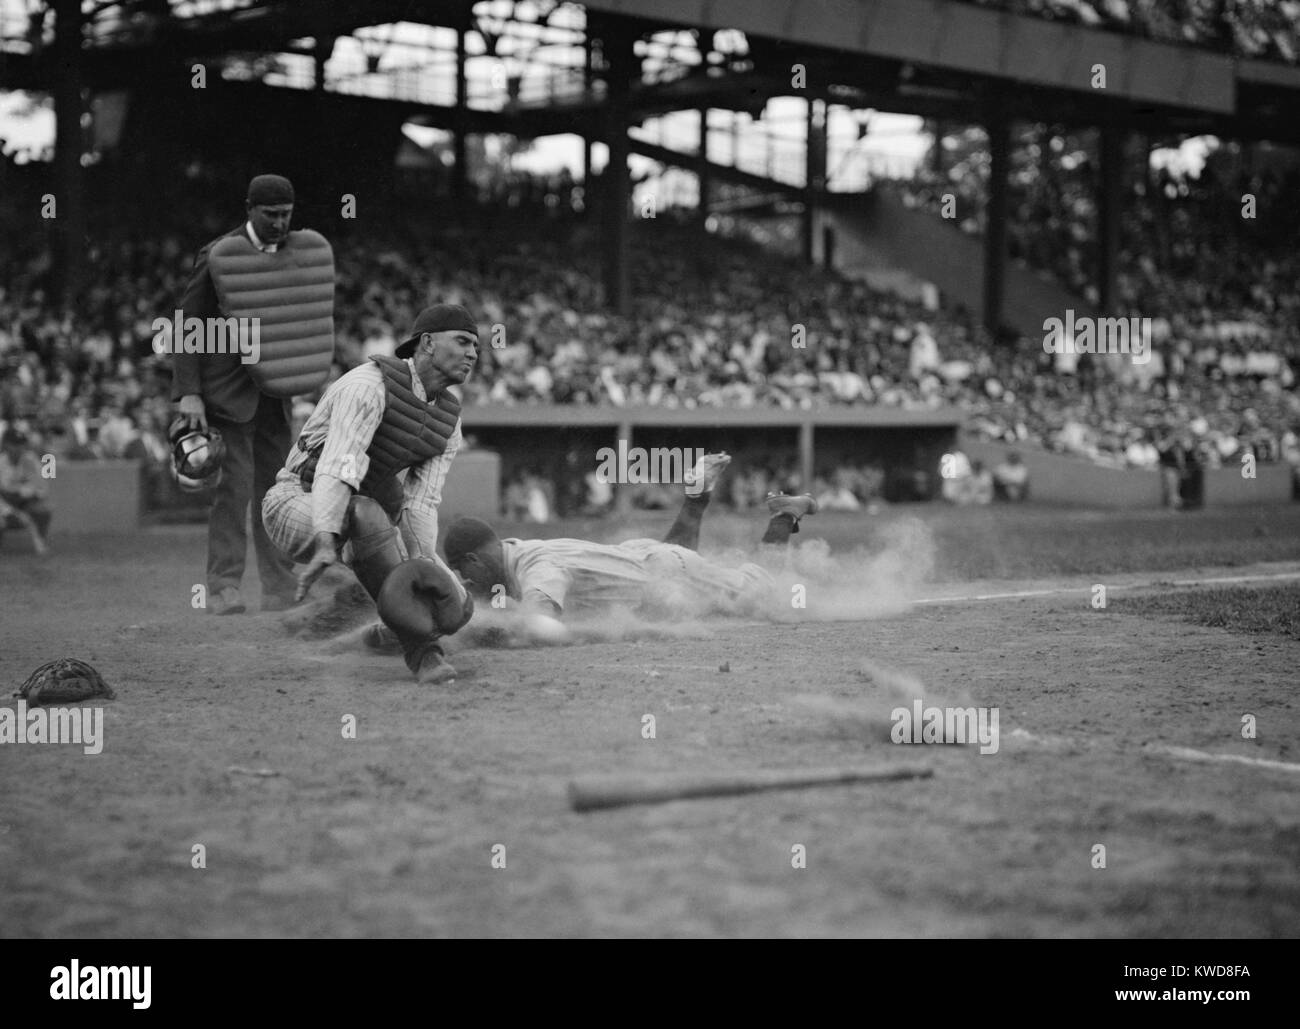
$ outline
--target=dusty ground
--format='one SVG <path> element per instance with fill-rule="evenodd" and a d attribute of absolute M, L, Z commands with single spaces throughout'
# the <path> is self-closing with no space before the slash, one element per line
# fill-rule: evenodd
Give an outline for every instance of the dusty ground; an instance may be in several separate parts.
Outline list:
<path fill-rule="evenodd" d="M 1296 936 L 1300 924 L 1300 773 L 1261 766 L 1176 760 L 1161 745 L 1300 764 L 1299 642 L 1274 634 L 1249 635 L 1089 607 L 1087 574 L 1033 581 L 926 584 L 922 603 L 878 618 L 816 623 L 687 625 L 678 638 L 609 641 L 542 650 L 461 649 L 451 656 L 462 676 L 451 690 L 418 689 L 398 661 L 287 637 L 275 615 L 217 619 L 189 609 L 190 587 L 202 562 L 202 537 L 191 529 L 157 530 L 127 539 L 68 540 L 44 563 L 15 545 L 0 553 L 0 684 L 16 686 L 41 661 L 72 654 L 93 662 L 114 686 L 101 755 L 74 746 L 0 745 L 0 934 L 8 936 Z M 935 769 L 931 780 L 772 793 L 574 814 L 564 796 L 571 776 L 599 772 L 767 768 L 922 761 Z M 998 706 L 1001 738 L 996 755 L 961 746 L 896 746 L 855 719 L 835 716 L 834 702 L 890 708 L 899 677 L 923 682 L 928 702 Z M 964 596 L 1065 585 L 1077 592 L 979 601 Z M 1199 571 L 1200 575 L 1293 574 L 1296 564 Z M 1117 595 L 1171 575 L 1110 575 Z M 1257 716 L 1258 740 L 1240 738 L 1242 714 Z M 656 739 L 641 738 L 642 715 L 656 716 Z M 342 738 L 343 716 L 356 716 L 357 739 Z M 807 868 L 792 868 L 793 845 L 806 847 Z M 206 847 L 206 869 L 191 867 L 194 844 Z M 1094 844 L 1106 846 L 1106 868 L 1092 868 Z M 492 868 L 493 845 L 505 845 L 506 868 Z"/>

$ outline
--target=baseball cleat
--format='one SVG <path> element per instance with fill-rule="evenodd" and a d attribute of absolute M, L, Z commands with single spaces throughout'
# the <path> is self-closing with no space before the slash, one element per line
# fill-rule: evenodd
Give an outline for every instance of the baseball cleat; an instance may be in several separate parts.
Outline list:
<path fill-rule="evenodd" d="M 209 598 L 209 611 L 215 615 L 232 615 L 245 613 L 246 608 L 239 589 L 233 586 L 229 586 L 220 590 Z"/>
<path fill-rule="evenodd" d="M 456 671 L 453 666 L 446 662 L 442 654 L 437 652 L 431 652 L 422 660 L 416 675 L 416 681 L 421 685 L 438 685 L 449 684 L 455 681 Z"/>
<path fill-rule="evenodd" d="M 713 489 L 721 475 L 731 461 L 731 456 L 724 452 L 703 455 L 692 470 L 686 474 L 686 484 L 689 491 L 696 493 L 704 493 L 709 492 Z"/>
<path fill-rule="evenodd" d="M 388 654 L 402 654 L 402 646 L 396 634 L 380 621 L 366 627 L 360 640 L 366 648 L 377 653 Z"/>
<path fill-rule="evenodd" d="M 771 515 L 789 514 L 797 521 L 804 516 L 816 513 L 819 505 L 814 497 L 809 494 L 795 495 L 789 495 L 778 493 L 770 493 L 766 499 L 767 506 Z"/>

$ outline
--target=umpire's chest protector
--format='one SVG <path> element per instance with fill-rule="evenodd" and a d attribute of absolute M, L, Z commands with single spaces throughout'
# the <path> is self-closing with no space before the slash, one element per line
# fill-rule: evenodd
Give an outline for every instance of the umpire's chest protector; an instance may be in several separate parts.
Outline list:
<path fill-rule="evenodd" d="M 258 319 L 261 357 L 246 368 L 259 390 L 273 397 L 284 398 L 311 392 L 320 387 L 328 377 L 334 354 L 333 310 L 335 273 L 332 250 L 326 238 L 310 229 L 291 232 L 273 254 L 258 250 L 244 234 L 220 239 L 212 246 L 209 256 L 210 274 L 224 314 L 228 317 Z"/>

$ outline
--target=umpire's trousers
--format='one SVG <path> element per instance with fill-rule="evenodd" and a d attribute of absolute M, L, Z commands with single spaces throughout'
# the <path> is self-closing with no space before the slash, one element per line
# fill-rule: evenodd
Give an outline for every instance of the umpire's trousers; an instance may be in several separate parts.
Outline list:
<path fill-rule="evenodd" d="M 263 526 L 262 501 L 289 452 L 290 430 L 285 401 L 262 394 L 253 420 L 237 423 L 209 416 L 209 425 L 221 432 L 226 448 L 226 456 L 210 515 L 207 575 L 209 594 L 241 584 L 247 552 L 246 522 L 251 502 L 253 540 L 264 596 L 291 599 L 296 587 L 292 563 L 271 543 Z"/>

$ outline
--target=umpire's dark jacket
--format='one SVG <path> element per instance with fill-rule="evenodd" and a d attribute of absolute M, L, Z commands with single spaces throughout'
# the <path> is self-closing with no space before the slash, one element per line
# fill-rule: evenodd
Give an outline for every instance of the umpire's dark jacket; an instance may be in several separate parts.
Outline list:
<path fill-rule="evenodd" d="M 234 423 L 245 423 L 253 419 L 259 403 L 260 391 L 249 375 L 239 352 L 223 354 L 187 354 L 174 347 L 173 361 L 172 400 L 176 401 L 185 395 L 196 394 L 201 396 L 208 414 Z M 185 318 L 224 317 L 208 268 L 210 249 L 222 238 L 244 236 L 251 241 L 246 223 L 207 243 L 199 252 L 181 303 Z"/>

